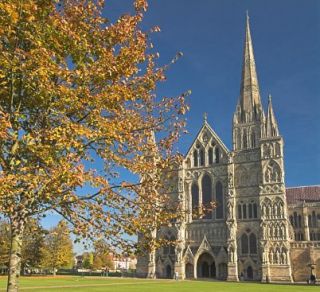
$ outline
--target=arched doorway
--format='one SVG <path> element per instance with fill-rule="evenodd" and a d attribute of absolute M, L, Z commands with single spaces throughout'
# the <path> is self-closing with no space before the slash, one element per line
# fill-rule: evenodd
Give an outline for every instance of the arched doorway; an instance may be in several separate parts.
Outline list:
<path fill-rule="evenodd" d="M 248 266 L 247 269 L 247 279 L 249 280 L 253 280 L 253 270 L 251 266 Z"/>
<path fill-rule="evenodd" d="M 194 266 L 192 264 L 188 263 L 187 263 L 185 267 L 185 272 L 186 278 L 194 278 Z"/>
<path fill-rule="evenodd" d="M 216 278 L 216 268 L 214 260 L 212 256 L 208 253 L 204 253 L 198 258 L 197 265 L 197 277 L 200 278 Z"/>
<path fill-rule="evenodd" d="M 167 265 L 166 268 L 166 278 L 172 278 L 172 269 L 170 265 Z"/>

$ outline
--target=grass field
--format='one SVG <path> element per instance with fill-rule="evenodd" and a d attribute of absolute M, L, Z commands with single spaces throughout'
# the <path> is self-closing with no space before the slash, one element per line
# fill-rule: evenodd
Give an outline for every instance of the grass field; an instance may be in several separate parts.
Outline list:
<path fill-rule="evenodd" d="M 76 277 L 71 276 L 59 277 L 22 277 L 20 281 L 21 285 L 21 291 L 50 292 L 61 291 L 72 292 L 83 292 L 87 291 L 100 292 L 166 292 L 250 292 L 271 292 L 278 291 L 289 292 L 320 291 L 320 286 L 294 285 L 282 285 L 270 284 L 248 283 L 212 282 L 214 281 L 185 281 L 163 280 L 130 279 L 112 278 Z M 0 277 L 0 291 L 5 291 L 6 281 L 6 277 Z"/>

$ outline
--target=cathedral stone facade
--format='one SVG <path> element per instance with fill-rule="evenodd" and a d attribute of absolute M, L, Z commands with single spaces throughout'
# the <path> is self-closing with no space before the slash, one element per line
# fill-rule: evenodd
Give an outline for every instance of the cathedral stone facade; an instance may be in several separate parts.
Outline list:
<path fill-rule="evenodd" d="M 138 276 L 147 277 L 172 278 L 176 273 L 181 278 L 213 278 L 232 281 L 247 280 L 256 280 L 264 282 L 293 281 L 305 281 L 311 273 L 320 275 L 320 186 L 291 188 L 286 189 L 284 178 L 284 166 L 283 139 L 279 132 L 270 95 L 266 114 L 261 102 L 248 17 L 247 16 L 240 95 L 233 118 L 233 150 L 229 150 L 208 123 L 205 116 L 203 125 L 185 157 L 177 173 L 173 196 L 182 203 L 187 215 L 182 222 L 176 222 L 173 227 L 160 229 L 157 236 L 169 239 L 177 239 L 177 246 L 163 247 L 153 253 L 138 257 L 137 270 Z M 191 211 L 208 204 L 212 201 L 216 201 L 216 208 L 201 217 L 194 217 Z"/>

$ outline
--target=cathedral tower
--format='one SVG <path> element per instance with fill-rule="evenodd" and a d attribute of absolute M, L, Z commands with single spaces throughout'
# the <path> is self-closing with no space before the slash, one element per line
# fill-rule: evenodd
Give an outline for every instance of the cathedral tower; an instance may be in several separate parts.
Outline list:
<path fill-rule="evenodd" d="M 278 127 L 272 105 L 271 96 L 269 96 L 269 103 L 266 118 L 264 113 L 261 101 L 254 56 L 249 20 L 247 14 L 244 48 L 242 75 L 239 100 L 234 114 L 233 123 L 233 162 L 235 182 L 235 195 L 237 219 L 237 246 L 239 262 L 238 273 L 247 278 L 261 279 L 263 281 L 292 281 L 291 277 L 289 233 L 287 209 L 285 197 L 283 154 L 283 141 L 279 133 Z"/>

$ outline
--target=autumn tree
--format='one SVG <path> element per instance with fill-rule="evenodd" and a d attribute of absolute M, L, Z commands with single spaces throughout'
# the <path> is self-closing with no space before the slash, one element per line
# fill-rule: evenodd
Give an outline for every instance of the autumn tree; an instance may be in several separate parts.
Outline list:
<path fill-rule="evenodd" d="M 122 236 L 141 233 L 147 236 L 151 230 L 169 220 L 174 213 L 163 208 L 167 198 L 165 190 L 160 194 L 156 190 L 160 183 L 162 169 L 168 169 L 176 158 L 173 154 L 172 146 L 179 136 L 184 123 L 182 116 L 186 112 L 185 95 L 174 97 L 160 97 L 155 95 L 158 82 L 165 80 L 165 73 L 169 66 L 157 67 L 155 63 L 158 56 L 149 39 L 150 32 L 145 32 L 140 28 L 147 5 L 146 0 L 135 0 L 133 13 L 120 16 L 113 24 L 102 15 L 103 0 L 1 0 L 0 5 L 0 211 L 10 222 L 11 246 L 8 291 L 17 291 L 21 262 L 22 235 L 28 218 L 41 215 L 51 210 L 65 218 L 75 234 L 87 239 L 103 235 L 110 245 L 124 250 L 131 243 Z M 119 171 L 124 170 L 131 174 L 119 179 Z M 153 144 L 150 139 L 154 134 L 157 138 Z"/>
<path fill-rule="evenodd" d="M 38 221 L 33 218 L 29 218 L 26 224 L 23 234 L 21 255 L 22 271 L 27 267 L 32 268 L 39 268 L 42 256 L 41 251 L 42 246 L 43 248 L 43 239 L 45 234 L 45 230 L 41 227 Z M 8 222 L 2 221 L 0 223 L 0 266 L 4 266 L 8 267 L 9 265 L 10 246 L 11 242 L 10 225 Z"/>
<path fill-rule="evenodd" d="M 40 268 L 42 260 L 43 255 L 42 251 L 44 246 L 44 239 L 47 232 L 40 224 L 39 221 L 31 217 L 27 222 L 23 234 L 22 244 L 21 259 L 21 269 L 23 273 L 26 268 Z"/>
<path fill-rule="evenodd" d="M 64 267 L 68 268 L 72 267 L 74 261 L 73 256 L 73 246 L 72 241 L 70 237 L 70 231 L 67 225 L 64 221 L 60 221 L 57 226 L 51 229 L 48 233 L 45 238 L 43 248 L 42 246 L 41 252 L 43 256 L 41 265 L 45 268 L 49 268 L 53 273 L 53 275 L 57 275 L 56 274 L 57 269 Z"/>
<path fill-rule="evenodd" d="M 93 264 L 93 268 L 96 269 L 102 269 L 100 268 L 107 269 L 112 269 L 113 267 L 112 254 L 110 248 L 108 244 L 105 240 L 101 239 L 94 241 Z"/>

